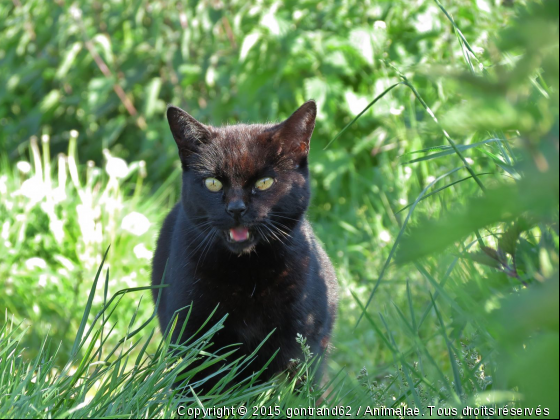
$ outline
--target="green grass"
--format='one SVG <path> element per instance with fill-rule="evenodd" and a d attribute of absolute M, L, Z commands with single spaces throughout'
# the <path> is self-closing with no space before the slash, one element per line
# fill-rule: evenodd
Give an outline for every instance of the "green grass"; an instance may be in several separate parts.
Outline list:
<path fill-rule="evenodd" d="M 82 14 L 53 2 L 36 1 L 0 4 L 0 46 L 0 236 L 0 308 L 5 315 L 0 323 L 0 418 L 55 417 L 170 417 L 180 405 L 188 409 L 245 405 L 251 417 L 253 405 L 275 417 L 295 416 L 294 408 L 350 406 L 352 414 L 365 407 L 418 408 L 420 415 L 431 416 L 429 406 L 445 410 L 447 417 L 459 417 L 465 407 L 547 408 L 552 415 L 558 414 L 558 3 L 545 1 L 511 8 L 482 1 L 394 3 L 382 2 L 286 3 L 278 9 L 269 1 L 246 7 L 244 1 L 184 8 L 174 3 L 109 3 L 102 8 L 76 1 Z M 162 114 L 166 101 L 183 106 L 206 123 L 278 120 L 312 96 L 320 107 L 310 155 L 313 197 L 308 215 L 336 268 L 341 290 L 340 309 L 327 365 L 330 382 L 324 389 L 311 386 L 310 355 L 300 363 L 297 376 L 260 384 L 257 373 L 235 387 L 226 387 L 226 382 L 243 371 L 248 358 L 241 355 L 226 368 L 228 376 L 208 395 L 200 395 L 194 382 L 182 394 L 169 388 L 197 357 L 209 365 L 234 348 L 207 351 L 213 330 L 171 354 L 157 327 L 149 288 L 150 258 L 161 221 L 178 197 L 181 180 L 174 145 Z M 136 115 L 119 95 L 119 85 L 134 105 Z M 105 61 L 111 74 L 100 70 L 95 52 Z M 508 413 L 485 413 L 477 417 L 509 417 Z"/>

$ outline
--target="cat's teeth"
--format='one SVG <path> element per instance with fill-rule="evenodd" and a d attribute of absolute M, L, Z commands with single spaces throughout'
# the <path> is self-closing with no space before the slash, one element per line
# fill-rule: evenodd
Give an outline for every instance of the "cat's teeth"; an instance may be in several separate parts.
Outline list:
<path fill-rule="evenodd" d="M 249 231 L 248 228 L 244 227 L 237 227 L 239 228 L 234 228 L 229 230 L 229 237 L 231 241 L 236 242 L 243 242 L 250 239 L 251 236 Z"/>

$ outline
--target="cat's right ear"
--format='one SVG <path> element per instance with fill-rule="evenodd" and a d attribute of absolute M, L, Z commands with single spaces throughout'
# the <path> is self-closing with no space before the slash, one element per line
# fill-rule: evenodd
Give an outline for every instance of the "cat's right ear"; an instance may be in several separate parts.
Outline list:
<path fill-rule="evenodd" d="M 182 161 L 192 154 L 197 152 L 200 146 L 210 141 L 211 137 L 210 129 L 183 110 L 172 105 L 168 105 L 167 110 L 167 117 L 170 128 L 179 150 L 179 154 Z"/>

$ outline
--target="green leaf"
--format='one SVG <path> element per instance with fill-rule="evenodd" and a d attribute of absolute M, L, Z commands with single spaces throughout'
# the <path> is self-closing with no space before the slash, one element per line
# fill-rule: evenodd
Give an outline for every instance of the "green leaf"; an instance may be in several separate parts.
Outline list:
<path fill-rule="evenodd" d="M 59 101 L 61 96 L 60 91 L 57 89 L 53 89 L 45 96 L 41 102 L 40 106 L 40 110 L 44 113 L 50 111 L 58 105 L 59 105 Z"/>
<path fill-rule="evenodd" d="M 249 34 L 244 38 L 240 51 L 239 59 L 242 63 L 246 59 L 250 51 L 258 41 L 262 35 L 258 32 L 254 32 Z"/>
<path fill-rule="evenodd" d="M 74 63 L 75 59 L 82 48 L 82 42 L 75 42 L 68 50 L 62 62 L 57 70 L 55 77 L 60 80 L 64 78 Z"/>
<path fill-rule="evenodd" d="M 471 252 L 467 254 L 469 258 L 475 262 L 495 268 L 501 268 L 502 266 L 501 262 L 498 260 L 493 258 L 486 253 L 481 251 L 476 251 L 478 252 Z"/>
<path fill-rule="evenodd" d="M 474 198 L 442 219 L 426 222 L 411 230 L 407 236 L 403 238 L 396 260 L 400 264 L 414 260 L 440 251 L 453 243 L 478 230 L 494 223 L 510 221 L 518 217 L 524 212 L 529 211 L 536 215 L 544 216 L 557 206 L 557 197 L 549 192 L 554 190 L 556 182 L 546 174 L 528 180 L 519 181 L 519 186 L 507 185 L 490 190 L 482 197 Z"/>

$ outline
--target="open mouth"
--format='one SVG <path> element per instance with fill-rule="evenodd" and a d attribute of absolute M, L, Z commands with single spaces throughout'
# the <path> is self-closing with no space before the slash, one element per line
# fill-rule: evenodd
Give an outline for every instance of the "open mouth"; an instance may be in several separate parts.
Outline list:
<path fill-rule="evenodd" d="M 226 234 L 227 240 L 230 242 L 235 243 L 239 243 L 243 242 L 248 241 L 251 239 L 251 233 L 247 227 L 240 226 L 240 227 L 233 228 L 228 230 Z"/>

